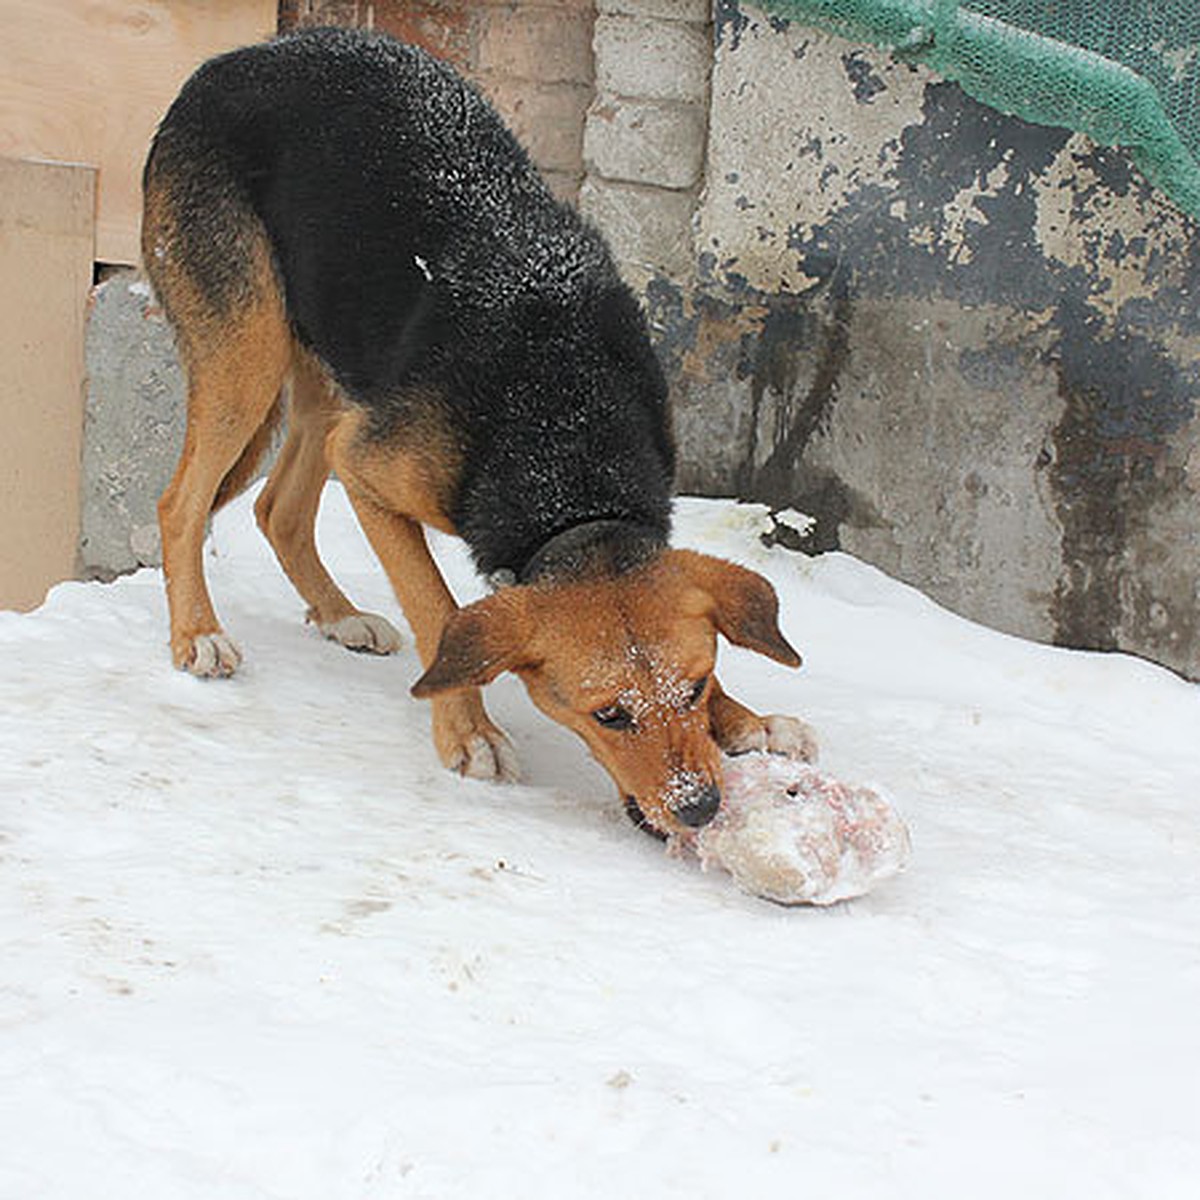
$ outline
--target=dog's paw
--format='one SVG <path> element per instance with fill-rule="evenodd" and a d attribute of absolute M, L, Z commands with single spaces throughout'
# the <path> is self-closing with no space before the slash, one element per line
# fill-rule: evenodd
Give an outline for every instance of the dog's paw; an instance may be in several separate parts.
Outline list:
<path fill-rule="evenodd" d="M 806 723 L 796 718 L 782 715 L 767 715 L 763 720 L 765 731 L 765 750 L 769 753 L 776 754 L 812 763 L 817 761 L 819 753 L 818 741 L 814 730 Z"/>
<path fill-rule="evenodd" d="M 206 678 L 228 677 L 235 672 L 241 661 L 241 654 L 235 643 L 224 632 L 218 631 L 213 633 L 201 634 L 181 639 L 174 647 L 173 657 L 177 667 L 199 677 Z"/>
<path fill-rule="evenodd" d="M 727 754 L 733 756 L 754 752 L 775 754 L 808 762 L 815 762 L 819 756 L 816 735 L 810 726 L 796 718 L 780 715 L 769 715 L 745 723 L 722 743 L 722 749 Z"/>
<path fill-rule="evenodd" d="M 476 734 L 463 744 L 450 764 L 451 768 L 465 777 L 484 781 L 517 782 L 521 776 L 516 754 L 507 736 L 499 728 L 484 734 Z"/>
<path fill-rule="evenodd" d="M 318 624 L 318 630 L 326 637 L 353 651 L 383 655 L 395 653 L 401 646 L 401 637 L 397 630 L 384 617 L 371 613 L 353 613 L 336 621 Z"/>
<path fill-rule="evenodd" d="M 435 746 L 444 766 L 468 778 L 508 782 L 517 782 L 520 773 L 515 752 L 507 736 L 489 717 L 477 689 L 467 689 L 463 691 L 434 697 L 432 701 L 433 711 L 432 729 Z"/>

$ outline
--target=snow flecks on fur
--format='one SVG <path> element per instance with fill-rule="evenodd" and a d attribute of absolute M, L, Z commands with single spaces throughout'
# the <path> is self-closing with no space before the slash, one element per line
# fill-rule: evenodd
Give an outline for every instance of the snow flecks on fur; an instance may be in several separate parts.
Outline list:
<path fill-rule="evenodd" d="M 609 689 L 616 688 L 613 702 L 629 713 L 640 728 L 671 722 L 692 706 L 700 680 L 688 677 L 678 664 L 663 658 L 661 654 L 631 642 L 624 655 L 625 670 L 622 682 L 609 681 Z M 587 683 L 593 686 L 603 677 L 595 672 Z"/>
<path fill-rule="evenodd" d="M 676 664 L 657 658 L 650 662 L 650 673 L 651 695 L 655 704 L 664 711 L 677 712 L 687 707 L 693 695 L 697 681 L 687 678 Z"/>
<path fill-rule="evenodd" d="M 661 797 L 667 808 L 674 813 L 693 803 L 696 797 L 709 786 L 709 779 L 704 773 L 686 769 L 679 769 L 671 773 Z"/>
<path fill-rule="evenodd" d="M 378 112 L 380 131 L 419 156 L 431 204 L 441 209 L 450 238 L 422 253 L 416 263 L 426 278 L 461 296 L 478 296 L 491 305 L 508 305 L 523 296 L 566 297 L 601 269 L 611 270 L 601 238 L 583 230 L 575 216 L 555 201 L 541 177 L 478 90 L 445 65 L 416 48 L 356 34 L 339 36 L 323 32 L 313 48 L 335 59 L 339 52 L 348 60 L 348 71 L 359 77 L 364 58 L 373 57 L 381 69 L 375 79 L 393 84 Z M 480 236 L 486 232 L 488 253 L 480 255 Z"/>

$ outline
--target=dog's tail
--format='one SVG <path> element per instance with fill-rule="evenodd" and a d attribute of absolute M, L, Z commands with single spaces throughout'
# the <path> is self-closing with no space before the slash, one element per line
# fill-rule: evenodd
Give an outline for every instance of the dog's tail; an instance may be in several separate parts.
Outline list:
<path fill-rule="evenodd" d="M 255 478 L 260 465 L 271 446 L 283 418 L 282 396 L 273 404 L 266 417 L 237 460 L 224 477 L 218 488 L 214 498 L 211 511 L 216 512 L 243 492 Z"/>

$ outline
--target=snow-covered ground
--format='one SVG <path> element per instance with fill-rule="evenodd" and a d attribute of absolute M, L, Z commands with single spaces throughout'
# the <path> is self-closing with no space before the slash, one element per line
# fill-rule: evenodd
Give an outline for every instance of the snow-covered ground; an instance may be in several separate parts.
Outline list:
<path fill-rule="evenodd" d="M 492 710 L 513 735 L 528 781 L 518 788 L 465 782 L 442 773 L 427 737 L 427 709 L 407 696 L 416 659 L 352 656 L 308 629 L 243 500 L 217 519 L 208 567 L 217 605 L 247 658 L 235 680 L 201 683 L 170 668 L 160 576 L 149 570 L 110 586 L 63 584 L 34 615 L 0 614 L 0 1199 L 9 1200 L 608 1197 L 1195 1198 L 1200 1185 L 1200 689 L 1137 660 L 1050 650 L 974 627 L 845 555 L 806 560 L 756 543 L 756 510 L 710 502 L 681 502 L 678 542 L 739 559 L 768 574 L 782 594 L 785 631 L 807 659 L 798 674 L 736 650 L 723 653 L 725 685 L 754 705 L 807 716 L 819 730 L 829 771 L 885 786 L 909 820 L 915 853 L 907 873 L 865 898 L 826 910 L 780 908 L 739 894 L 728 878 L 671 858 L 624 819 L 608 781 L 571 737 L 534 713 L 512 680 L 490 688 Z M 360 603 L 393 616 L 396 609 L 336 487 L 329 490 L 320 531 L 328 562 Z M 477 588 L 457 546 L 437 548 L 462 596 Z"/>

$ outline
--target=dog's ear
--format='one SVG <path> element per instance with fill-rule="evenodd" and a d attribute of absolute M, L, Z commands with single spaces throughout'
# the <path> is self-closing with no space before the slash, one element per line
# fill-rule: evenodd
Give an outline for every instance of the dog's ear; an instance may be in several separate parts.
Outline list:
<path fill-rule="evenodd" d="M 521 588 L 512 587 L 478 601 L 456 612 L 444 626 L 435 659 L 410 690 L 413 697 L 426 698 L 451 690 L 484 685 L 503 672 L 525 664 L 524 648 L 528 637 L 528 619 L 526 599 Z"/>
<path fill-rule="evenodd" d="M 724 560 L 689 551 L 674 551 L 673 555 L 691 582 L 704 591 L 713 601 L 712 618 L 720 633 L 730 642 L 755 651 L 789 667 L 801 666 L 801 657 L 785 638 L 778 626 L 778 599 L 772 584 L 755 572 Z"/>

